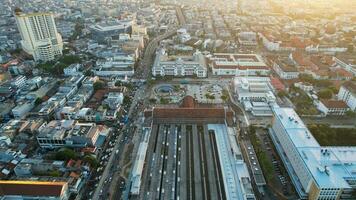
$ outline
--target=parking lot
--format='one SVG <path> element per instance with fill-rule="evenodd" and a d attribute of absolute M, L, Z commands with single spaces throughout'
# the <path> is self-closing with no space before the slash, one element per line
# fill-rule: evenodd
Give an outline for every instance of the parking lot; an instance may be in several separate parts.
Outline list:
<path fill-rule="evenodd" d="M 287 172 L 286 171 L 280 158 L 274 147 L 272 142 L 268 134 L 267 130 L 263 129 L 256 129 L 256 134 L 259 139 L 261 142 L 261 146 L 267 153 L 268 159 L 272 162 L 273 168 L 273 177 L 269 184 L 268 184 L 274 193 L 278 193 L 278 194 L 282 195 L 288 199 L 295 199 L 299 198 L 297 197 L 292 183 Z"/>

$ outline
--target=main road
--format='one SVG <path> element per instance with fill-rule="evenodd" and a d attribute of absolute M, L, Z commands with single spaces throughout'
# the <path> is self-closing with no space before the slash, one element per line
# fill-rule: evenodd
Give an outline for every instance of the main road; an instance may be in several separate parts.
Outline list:
<path fill-rule="evenodd" d="M 117 153 L 112 153 L 109 160 L 96 189 L 92 199 L 95 200 L 99 200 L 101 195 L 107 195 L 102 191 L 106 191 L 107 188 L 103 188 L 105 182 L 108 178 L 112 176 L 112 169 L 119 166 L 113 166 L 113 164 L 117 162 L 114 161 L 119 158 L 124 159 L 123 154 L 124 156 L 123 146 L 122 142 L 120 142 L 123 138 L 125 134 L 121 134 L 115 144 L 114 148 L 111 152 L 119 152 Z M 153 58 L 155 54 L 156 49 L 160 41 L 170 37 L 176 34 L 177 28 L 170 31 L 151 40 L 147 46 L 145 51 L 144 56 L 141 67 L 143 67 L 142 72 L 143 77 L 139 78 L 149 79 L 151 73 L 150 69 L 153 62 Z M 147 86 L 143 84 L 136 92 L 129 110 L 128 115 L 129 119 L 132 119 L 133 113 L 139 113 L 142 112 L 136 109 L 138 104 L 142 100 L 148 100 L 144 98 L 144 97 Z M 127 128 L 126 124 L 122 129 L 124 132 Z M 127 143 L 131 142 L 131 136 L 127 142 Z M 133 117 L 138 117 L 136 115 Z M 133 121 L 135 120 L 130 120 Z"/>
<path fill-rule="evenodd" d="M 146 47 L 141 64 L 139 65 L 139 69 L 136 70 L 136 77 L 148 80 L 151 76 L 151 66 L 153 65 L 155 53 L 160 41 L 171 37 L 176 34 L 178 28 L 172 28 L 171 30 L 163 34 L 156 37 L 150 41 Z M 112 152 L 118 152 L 116 153 L 112 153 L 103 173 L 97 188 L 96 189 L 92 199 L 96 200 L 100 199 L 100 196 L 103 195 L 103 191 L 107 191 L 108 189 L 106 186 L 104 189 L 105 182 L 109 177 L 114 176 L 121 173 L 117 173 L 113 174 L 113 169 L 121 169 L 121 166 L 114 166 L 115 160 L 120 159 L 124 159 L 125 154 L 123 145 L 122 141 L 123 137 L 127 138 L 127 134 L 121 134 L 117 140 L 113 149 Z M 136 92 L 129 110 L 128 115 L 130 121 L 137 121 L 131 118 L 138 118 L 137 114 L 144 111 L 136 108 L 139 103 L 146 105 L 147 101 L 147 98 L 145 98 L 146 90 L 148 89 L 147 85 L 142 85 Z M 178 19 L 181 25 L 185 24 L 184 16 L 180 7 L 176 9 Z M 128 137 L 127 143 L 131 142 L 132 137 Z M 127 130 L 127 126 L 125 125 L 122 130 L 124 131 Z M 110 188 L 117 188 L 116 185 Z M 117 184 L 116 181 L 111 184 Z"/>

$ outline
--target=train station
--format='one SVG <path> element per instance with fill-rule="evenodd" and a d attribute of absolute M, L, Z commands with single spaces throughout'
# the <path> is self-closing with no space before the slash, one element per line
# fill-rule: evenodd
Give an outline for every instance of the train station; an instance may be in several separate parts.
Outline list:
<path fill-rule="evenodd" d="M 198 104 L 192 96 L 186 96 L 179 106 L 152 107 L 154 108 L 145 111 L 145 124 L 151 128 L 144 166 L 139 176 L 135 176 L 141 178 L 139 192 L 136 185 L 135 192 L 131 193 L 132 197 L 148 199 L 255 199 L 252 188 L 248 171 L 237 142 L 237 133 L 234 123 L 235 120 L 234 113 L 230 108 L 221 106 L 212 107 L 208 107 L 203 104 Z"/>

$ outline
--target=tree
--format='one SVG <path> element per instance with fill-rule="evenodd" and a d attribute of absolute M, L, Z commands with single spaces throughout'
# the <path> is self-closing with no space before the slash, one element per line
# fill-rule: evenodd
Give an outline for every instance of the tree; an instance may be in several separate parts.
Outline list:
<path fill-rule="evenodd" d="M 120 87 L 118 86 L 122 86 L 122 81 L 119 80 L 115 82 L 115 86 Z"/>
<path fill-rule="evenodd" d="M 43 102 L 41 98 L 36 98 L 36 99 L 34 103 L 36 106 L 41 104 Z"/>
<path fill-rule="evenodd" d="M 356 112 L 352 111 L 353 110 L 349 110 L 345 112 L 346 116 L 351 117 L 356 117 Z"/>
<path fill-rule="evenodd" d="M 322 124 L 312 124 L 308 126 L 309 129 L 312 134 L 321 145 L 326 146 L 355 146 L 356 144 L 356 129 L 354 128 L 332 128 L 328 125 Z"/>
<path fill-rule="evenodd" d="M 93 84 L 94 91 L 96 91 L 104 88 L 104 82 L 100 81 L 98 81 Z"/>
<path fill-rule="evenodd" d="M 17 54 L 21 53 L 22 49 L 21 48 L 17 48 L 13 50 L 9 53 L 13 54 Z"/>
<path fill-rule="evenodd" d="M 228 99 L 228 96 L 224 95 L 222 95 L 221 98 L 225 103 Z"/>
<path fill-rule="evenodd" d="M 125 86 L 128 90 L 132 90 L 134 86 L 133 85 L 132 83 L 124 83 L 123 86 Z"/>
<path fill-rule="evenodd" d="M 333 84 L 331 81 L 327 80 L 315 80 L 314 84 L 318 87 L 323 87 L 324 88 L 332 86 Z"/>
<path fill-rule="evenodd" d="M 282 98 L 282 97 L 286 97 L 288 94 L 284 91 L 279 91 L 277 95 Z"/>
<path fill-rule="evenodd" d="M 149 101 L 150 103 L 154 104 L 158 101 L 154 98 L 150 98 Z"/>
<path fill-rule="evenodd" d="M 128 105 L 131 104 L 131 101 L 129 97 L 128 96 L 124 96 L 123 103 L 124 105 Z"/>
<path fill-rule="evenodd" d="M 48 175 L 52 177 L 60 177 L 61 176 L 61 172 L 57 170 L 52 170 L 54 171 L 50 171 Z"/>
<path fill-rule="evenodd" d="M 347 52 L 352 53 L 354 51 L 354 47 L 353 44 L 349 44 L 351 45 L 348 45 Z"/>
<path fill-rule="evenodd" d="M 210 100 L 214 100 L 215 98 L 215 96 L 209 93 L 207 93 L 206 92 L 205 97 Z"/>
<path fill-rule="evenodd" d="M 178 85 L 174 85 L 173 88 L 174 86 L 174 91 L 177 92 L 180 90 L 180 86 Z"/>
<path fill-rule="evenodd" d="M 332 94 L 337 94 L 339 90 L 334 86 L 331 86 L 327 88 L 329 89 L 334 93 Z"/>
<path fill-rule="evenodd" d="M 168 104 L 169 103 L 169 99 L 165 98 L 160 98 L 160 104 Z"/>
<path fill-rule="evenodd" d="M 99 164 L 98 160 L 92 155 L 86 155 L 86 157 L 85 155 L 83 159 L 86 163 L 87 161 L 92 168 L 97 168 Z"/>
<path fill-rule="evenodd" d="M 45 72 L 49 73 L 55 76 L 63 74 L 63 71 L 66 66 L 67 68 L 67 65 L 63 63 L 59 62 L 60 63 L 55 63 L 52 61 L 48 61 L 50 62 L 41 63 L 37 64 L 37 68 L 38 68 L 44 71 Z"/>
<path fill-rule="evenodd" d="M 324 89 L 318 92 L 318 97 L 321 99 L 331 99 L 333 95 L 333 91 L 329 89 Z"/>
<path fill-rule="evenodd" d="M 306 82 L 311 84 L 315 83 L 315 81 L 313 77 L 311 75 L 307 74 L 299 74 L 299 78 L 302 82 Z"/>
<path fill-rule="evenodd" d="M 81 58 L 79 56 L 73 55 L 66 55 L 62 56 L 59 60 L 59 62 L 64 63 L 62 64 L 70 65 L 75 63 L 79 63 L 81 62 Z"/>
<path fill-rule="evenodd" d="M 78 36 L 82 34 L 82 31 L 84 27 L 83 23 L 79 20 L 78 20 L 75 25 L 74 31 L 72 35 L 71 35 L 69 39 L 72 40 L 76 39 Z"/>
<path fill-rule="evenodd" d="M 62 160 L 66 161 L 72 159 L 76 159 L 78 156 L 76 152 L 75 153 L 72 149 L 66 148 L 62 148 L 64 149 L 60 149 L 55 155 L 55 159 L 58 160 Z"/>

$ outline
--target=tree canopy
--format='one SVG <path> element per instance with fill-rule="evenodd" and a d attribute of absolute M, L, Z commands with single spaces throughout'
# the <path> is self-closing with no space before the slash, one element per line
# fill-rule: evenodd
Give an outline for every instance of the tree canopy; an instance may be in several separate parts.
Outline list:
<path fill-rule="evenodd" d="M 55 155 L 55 159 L 58 160 L 62 160 L 66 161 L 72 159 L 76 159 L 78 156 L 76 152 L 71 149 L 67 148 L 62 148 L 64 149 L 60 149 Z"/>
<path fill-rule="evenodd" d="M 317 94 L 320 99 L 331 99 L 333 95 L 333 91 L 329 89 L 324 89 L 320 91 L 319 90 L 318 94 Z"/>

